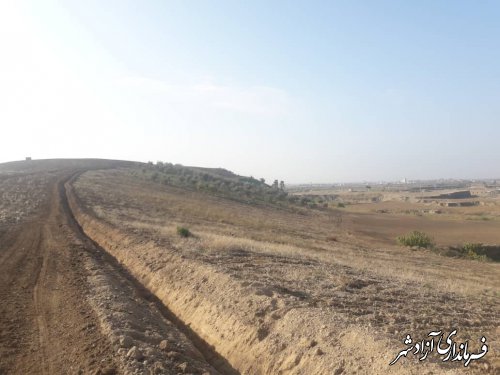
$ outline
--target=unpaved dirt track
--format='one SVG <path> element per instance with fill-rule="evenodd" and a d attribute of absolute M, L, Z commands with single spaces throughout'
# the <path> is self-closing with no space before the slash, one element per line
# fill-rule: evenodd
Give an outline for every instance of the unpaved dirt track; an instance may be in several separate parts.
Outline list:
<path fill-rule="evenodd" d="M 133 374 L 173 374 L 190 371 L 201 374 L 235 373 L 228 364 L 178 321 L 175 325 L 167 318 L 176 319 L 167 309 L 139 284 L 111 257 L 85 236 L 74 219 L 67 203 L 65 183 L 82 170 L 71 169 L 55 174 L 50 184 L 50 190 L 36 217 L 31 217 L 15 225 L 0 226 L 0 350 L 0 374 Z M 140 355 L 126 355 L 132 346 L 138 346 Z M 204 355 L 219 368 L 220 373 L 206 361 Z M 159 347 L 162 340 L 169 350 Z M 196 342 L 187 339 L 186 334 Z"/>
<path fill-rule="evenodd" d="M 67 373 L 77 373 L 80 369 L 86 372 L 99 369 L 108 370 L 114 368 L 113 355 L 109 342 L 97 329 L 87 329 L 87 327 L 97 327 L 96 317 L 84 296 L 89 292 L 85 281 L 86 273 L 77 254 L 76 247 L 68 233 L 67 218 L 62 211 L 60 191 L 62 180 L 53 183 L 49 202 L 39 217 L 16 226 L 3 230 L 0 239 L 0 297 L 2 301 L 0 312 L 1 335 L 0 340 L 0 373 L 26 374 L 39 373 L 44 374 Z"/>

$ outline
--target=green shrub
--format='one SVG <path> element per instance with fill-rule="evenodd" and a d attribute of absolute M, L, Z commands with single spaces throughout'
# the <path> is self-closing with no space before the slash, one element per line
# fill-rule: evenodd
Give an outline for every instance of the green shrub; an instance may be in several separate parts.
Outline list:
<path fill-rule="evenodd" d="M 186 238 L 191 236 L 192 234 L 188 228 L 178 226 L 177 229 L 177 233 L 182 237 Z"/>
<path fill-rule="evenodd" d="M 396 238 L 399 244 L 412 247 L 415 246 L 423 248 L 428 248 L 432 246 L 433 242 L 431 238 L 426 234 L 422 232 L 417 231 L 413 231 L 406 235 L 400 236 Z"/>
<path fill-rule="evenodd" d="M 482 244 L 478 243 L 473 243 L 465 242 L 462 247 L 462 251 L 465 253 L 470 252 L 476 252 L 482 248 Z"/>
<path fill-rule="evenodd" d="M 483 245 L 479 243 L 467 243 L 469 242 L 465 243 L 464 244 L 460 250 L 463 256 L 470 259 L 482 261 L 485 261 L 487 257 L 483 254 L 478 254 L 483 251 Z"/>
<path fill-rule="evenodd" d="M 337 207 L 340 208 L 345 208 L 345 204 L 341 202 L 339 202 L 338 204 L 337 202 Z"/>

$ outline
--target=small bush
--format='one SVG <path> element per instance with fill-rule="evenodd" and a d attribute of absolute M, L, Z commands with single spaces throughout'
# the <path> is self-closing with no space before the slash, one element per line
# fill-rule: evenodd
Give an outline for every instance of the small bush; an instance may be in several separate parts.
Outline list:
<path fill-rule="evenodd" d="M 177 233 L 182 237 L 186 238 L 191 236 L 192 234 L 188 228 L 178 226 L 177 229 Z"/>
<path fill-rule="evenodd" d="M 423 248 L 430 248 L 433 244 L 432 240 L 427 234 L 418 231 L 414 231 L 406 235 L 397 237 L 397 240 L 399 244 L 412 247 L 415 246 Z"/>
<path fill-rule="evenodd" d="M 467 257 L 467 258 L 475 260 L 484 261 L 487 259 L 486 255 L 482 254 L 478 254 L 483 251 L 483 245 L 479 243 L 464 243 L 464 244 L 460 250 L 463 256 Z"/>
<path fill-rule="evenodd" d="M 340 208 L 345 208 L 345 204 L 341 202 L 339 202 L 338 204 L 337 202 L 337 207 Z"/>
<path fill-rule="evenodd" d="M 466 253 L 471 251 L 476 253 L 482 248 L 482 244 L 478 243 L 472 243 L 466 242 L 462 247 L 462 251 Z"/>

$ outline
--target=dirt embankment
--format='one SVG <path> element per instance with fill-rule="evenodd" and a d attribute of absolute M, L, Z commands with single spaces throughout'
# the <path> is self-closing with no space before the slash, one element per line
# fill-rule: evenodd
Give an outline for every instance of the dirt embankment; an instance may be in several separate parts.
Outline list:
<path fill-rule="evenodd" d="M 153 240 L 144 240 L 93 216 L 91 212 L 83 207 L 72 187 L 68 184 L 68 195 L 70 206 L 83 231 L 126 267 L 136 279 L 161 300 L 172 312 L 241 373 L 250 374 L 331 374 L 354 373 L 422 373 L 422 365 L 427 372 L 446 373 L 457 373 L 456 368 L 445 369 L 431 362 L 424 363 L 406 362 L 404 366 L 387 366 L 401 347 L 382 337 L 376 337 L 362 326 L 348 323 L 343 314 L 332 314 L 332 307 L 302 304 L 304 296 L 286 288 L 274 287 L 264 283 L 240 279 L 206 263 L 189 258 L 173 249 L 166 248 Z M 355 291 L 369 285 L 357 285 L 355 276 L 351 275 L 354 281 L 348 285 Z M 349 318 L 355 323 L 360 317 Z M 283 259 L 284 265 L 291 259 Z M 347 300 L 338 306 L 345 306 Z"/>

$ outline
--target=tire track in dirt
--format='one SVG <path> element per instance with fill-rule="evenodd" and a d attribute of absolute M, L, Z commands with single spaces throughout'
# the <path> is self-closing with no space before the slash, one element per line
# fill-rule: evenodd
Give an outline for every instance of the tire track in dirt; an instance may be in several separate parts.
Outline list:
<path fill-rule="evenodd" d="M 47 255 L 44 248 L 42 251 L 39 241 L 37 248 L 38 252 L 43 251 L 42 256 L 41 266 L 37 267 L 37 273 L 36 282 L 33 289 L 33 298 L 35 310 L 38 333 L 39 345 L 41 353 L 40 354 L 41 364 L 40 369 L 42 374 L 49 374 L 53 373 L 53 367 L 50 362 L 46 360 L 47 356 L 46 350 L 49 338 L 49 333 L 46 319 L 45 318 L 43 310 L 43 292 L 42 290 L 44 286 L 41 284 L 46 277 L 47 265 Z"/>
<path fill-rule="evenodd" d="M 74 255 L 71 244 L 63 230 L 59 208 L 58 181 L 54 179 L 47 194 L 48 200 L 44 210 L 34 220 L 23 222 L 6 228 L 0 237 L 0 295 L 2 302 L 0 309 L 0 374 L 46 374 L 95 372 L 99 369 L 114 368 L 112 352 L 107 341 L 98 331 L 92 332 L 81 331 L 81 327 L 92 323 L 96 319 L 84 295 L 88 292 L 84 277 L 85 273 L 80 264 L 70 261 Z M 105 359 L 98 363 L 95 358 Z"/>
<path fill-rule="evenodd" d="M 24 226 L 20 225 L 11 228 L 5 237 L 0 238 L 0 244 L 5 244 L 2 250 L 2 256 L 0 264 L 0 297 L 2 302 L 0 306 L 0 374 L 7 373 L 9 369 L 16 367 L 14 363 L 18 353 L 31 353 L 33 346 L 37 339 L 37 330 L 33 320 L 34 313 L 32 303 L 32 291 L 37 279 L 42 260 L 38 255 L 38 250 L 40 239 L 40 229 L 35 221 Z"/>

